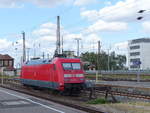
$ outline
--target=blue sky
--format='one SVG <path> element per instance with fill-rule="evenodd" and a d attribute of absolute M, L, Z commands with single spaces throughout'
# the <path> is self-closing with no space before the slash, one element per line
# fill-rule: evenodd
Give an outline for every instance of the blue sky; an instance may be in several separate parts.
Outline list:
<path fill-rule="evenodd" d="M 132 39 L 145 37 L 149 37 L 150 29 L 150 5 L 149 7 L 150 1 L 148 0 L 0 0 L 0 45 L 5 45 L 0 47 L 1 54 L 10 54 L 17 59 L 20 59 L 22 53 L 21 48 L 22 43 L 21 36 L 21 32 L 25 30 L 27 37 L 27 47 L 30 48 L 30 56 L 33 56 L 33 52 L 35 48 L 37 49 L 40 42 L 41 45 L 37 51 L 37 55 L 41 55 L 43 51 L 47 54 L 49 53 L 52 55 L 55 48 L 56 15 L 60 15 L 61 21 L 61 33 L 64 37 L 65 46 L 64 49 L 67 50 L 72 50 L 76 51 L 76 43 L 74 38 L 82 38 L 81 47 L 82 52 L 88 51 L 92 51 L 96 52 L 97 45 L 97 41 L 101 39 L 102 49 L 105 50 L 111 47 L 112 52 L 114 50 L 119 53 L 119 50 L 125 54 L 127 46 L 127 41 Z M 141 8 L 147 10 L 142 14 L 137 13 Z M 139 21 L 135 19 L 140 16 L 145 17 Z M 17 41 L 18 43 L 12 46 L 12 42 L 13 43 Z"/>

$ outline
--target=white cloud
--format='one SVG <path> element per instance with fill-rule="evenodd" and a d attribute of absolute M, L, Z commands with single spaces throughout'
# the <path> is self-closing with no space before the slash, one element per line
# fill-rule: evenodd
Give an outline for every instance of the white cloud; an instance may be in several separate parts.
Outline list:
<path fill-rule="evenodd" d="M 98 0 L 75 0 L 74 5 L 81 6 L 87 5 L 93 3 L 94 3 Z"/>
<path fill-rule="evenodd" d="M 23 0 L 0 0 L 0 8 L 12 8 L 21 6 L 21 2 L 23 2 Z"/>
<path fill-rule="evenodd" d="M 96 34 L 92 33 L 93 34 L 88 34 L 90 35 L 86 36 L 86 40 L 85 38 L 86 42 L 95 41 L 93 42 L 97 42 L 102 39 Z"/>
<path fill-rule="evenodd" d="M 45 55 L 50 54 L 50 57 L 52 57 L 56 48 L 56 24 L 50 23 L 45 23 L 41 25 L 40 24 L 39 28 L 35 29 L 29 37 L 27 33 L 26 36 L 26 47 L 29 48 L 30 48 L 30 58 L 34 56 L 34 52 L 36 51 L 36 57 L 42 56 L 43 52 L 45 52 Z M 77 48 L 77 43 L 75 39 L 75 38 L 79 38 L 83 39 L 80 42 L 80 52 L 90 51 L 94 51 L 93 50 L 94 47 L 96 52 L 97 50 L 97 41 L 102 39 L 100 37 L 100 36 L 95 33 L 89 33 L 88 35 L 84 34 L 80 34 L 70 33 L 68 31 L 64 30 L 63 25 L 61 28 L 61 33 L 64 37 L 64 50 L 73 50 L 76 54 Z M 16 64 L 20 63 L 22 54 L 22 42 L 23 42 L 21 38 L 18 38 L 19 40 L 14 41 L 18 43 L 11 44 L 14 43 L 4 38 L 2 39 L 0 39 L 0 45 L 4 45 L 0 47 L 0 50 L 2 54 L 8 54 L 15 58 L 15 62 Z M 91 42 L 92 40 L 92 44 Z M 16 48 L 18 49 L 15 49 Z"/>
<path fill-rule="evenodd" d="M 87 38 L 83 39 L 83 43 L 84 43 L 82 52 L 88 52 L 86 51 L 93 52 L 97 52 L 98 45 L 98 41 L 101 41 L 102 39 L 99 35 L 95 33 L 92 33 L 84 36 Z"/>
<path fill-rule="evenodd" d="M 30 3 L 36 5 L 40 7 L 53 7 L 57 5 L 69 3 L 73 0 L 0 0 L 0 8 L 15 8 L 13 7 L 17 8 L 15 7 L 20 7 L 25 3 Z"/>
<path fill-rule="evenodd" d="M 89 33 L 94 32 L 104 31 L 108 32 L 111 31 L 109 32 L 113 31 L 117 31 L 126 30 L 127 28 L 127 24 L 123 22 L 107 22 L 100 20 L 98 21 L 92 25 L 88 27 L 89 28 L 85 31 L 87 32 L 91 32 Z"/>
<path fill-rule="evenodd" d="M 0 43 L 1 47 L 0 45 L 0 50 L 4 50 L 10 46 L 11 44 L 11 42 L 5 39 L 0 39 Z"/>
<path fill-rule="evenodd" d="M 96 47 L 97 49 L 97 41 L 102 39 L 95 33 L 82 34 L 82 33 L 77 34 L 73 33 L 69 33 L 68 31 L 64 30 L 63 26 L 61 26 L 61 35 L 63 35 L 64 45 L 64 50 L 72 50 L 76 52 L 77 48 L 77 43 L 75 39 L 75 38 L 79 38 L 81 39 L 80 44 L 80 49 L 82 52 L 90 50 L 92 50 L 88 48 L 93 48 L 93 45 L 95 49 Z M 44 46 L 45 47 L 41 46 L 42 50 L 40 51 L 44 51 L 48 49 L 46 48 L 51 48 L 47 50 L 51 52 L 52 53 L 54 53 L 54 51 L 56 47 L 56 24 L 50 23 L 46 23 L 44 24 L 43 24 L 37 29 L 33 31 L 33 36 L 37 37 L 36 38 L 36 43 L 41 43 L 41 45 L 45 44 L 44 45 Z M 92 44 L 91 42 L 92 40 Z M 94 41 L 94 45 L 93 44 Z"/>
<path fill-rule="evenodd" d="M 113 49 L 112 47 L 112 51 L 114 51 L 118 54 L 126 55 L 127 57 L 128 52 L 127 47 L 128 49 L 128 41 L 124 41 L 126 42 L 122 42 L 114 44 Z"/>
<path fill-rule="evenodd" d="M 36 28 L 32 33 L 34 34 L 32 35 L 41 36 L 45 35 L 43 36 L 48 35 L 56 35 L 56 31 L 57 27 L 56 24 L 54 24 L 50 22 L 46 23 L 45 23 L 41 25 L 40 26 L 37 30 Z M 64 32 L 65 32 L 63 26 L 60 25 L 61 31 Z"/>
<path fill-rule="evenodd" d="M 42 28 L 53 28 L 51 29 L 55 28 L 56 30 L 56 24 L 54 24 L 50 22 L 49 23 L 45 23 L 40 26 Z"/>
<path fill-rule="evenodd" d="M 84 11 L 80 11 L 82 12 L 80 13 L 81 17 L 86 19 L 86 18 L 90 21 L 98 20 L 97 19 L 97 18 L 99 15 L 98 11 L 94 10 L 88 10 Z"/>
<path fill-rule="evenodd" d="M 128 47 L 128 41 L 126 41 L 124 42 L 116 43 L 114 46 L 114 48 L 119 50 L 123 49 L 127 49 Z"/>
<path fill-rule="evenodd" d="M 107 1 L 106 0 L 105 5 L 111 5 L 112 4 L 111 1 Z"/>
<path fill-rule="evenodd" d="M 32 2 L 37 5 L 41 7 L 53 7 L 60 4 L 64 4 L 70 1 L 71 0 L 29 0 Z"/>
<path fill-rule="evenodd" d="M 150 9 L 150 0 L 126 0 L 124 1 L 120 1 L 115 4 L 116 5 L 107 6 L 103 8 L 98 10 L 99 11 L 83 11 L 81 12 L 81 16 L 88 19 L 89 20 L 96 20 L 100 19 L 106 21 L 118 21 L 129 22 L 133 22 L 137 20 L 135 19 L 139 16 L 140 16 L 142 15 L 137 13 L 137 12 L 142 9 Z M 148 13 L 145 13 L 141 16 L 143 16 L 147 19 L 150 19 L 150 14 L 148 17 Z M 98 15 L 96 16 L 89 16 L 91 15 Z"/>
<path fill-rule="evenodd" d="M 150 32 L 150 21 L 146 21 L 142 23 L 142 26 L 145 32 Z"/>
<path fill-rule="evenodd" d="M 34 30 L 33 33 L 33 34 L 37 36 L 46 35 L 52 35 L 56 34 L 56 30 L 54 29 L 43 28 L 43 29 Z"/>

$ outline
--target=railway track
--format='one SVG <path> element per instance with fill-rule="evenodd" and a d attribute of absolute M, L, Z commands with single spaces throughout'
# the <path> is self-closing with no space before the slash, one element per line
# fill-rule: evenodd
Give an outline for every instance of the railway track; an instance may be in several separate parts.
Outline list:
<path fill-rule="evenodd" d="M 18 80 L 6 79 L 8 80 L 4 80 L 5 85 L 1 85 L 1 87 L 7 88 L 15 91 L 23 93 L 34 96 L 39 98 L 44 99 L 51 101 L 68 106 L 85 111 L 91 113 L 105 113 L 98 110 L 99 109 L 91 108 L 90 106 L 84 105 L 81 103 L 85 100 L 80 100 L 78 97 L 71 97 L 67 96 L 67 97 L 55 94 L 54 94 L 48 90 L 41 90 L 43 91 L 32 89 L 34 88 L 26 87 L 20 84 Z M 148 95 L 142 95 L 129 93 L 121 92 L 111 91 L 109 87 L 105 87 L 110 90 L 108 90 L 104 89 L 103 91 L 101 87 L 95 87 L 94 89 L 94 93 L 96 96 L 96 97 L 100 95 L 104 95 L 105 97 L 109 95 L 113 96 L 113 101 L 116 95 L 117 96 L 123 96 L 131 98 L 141 99 L 150 100 L 150 96 Z M 85 95 L 82 97 L 81 98 L 83 99 L 83 97 L 88 99 L 90 97 L 84 97 Z M 90 92 L 88 91 L 86 91 L 86 94 L 90 94 Z"/>
<path fill-rule="evenodd" d="M 6 79 L 8 80 L 4 80 L 4 84 L 2 85 L 0 85 L 0 87 L 1 87 L 13 90 L 19 92 L 33 96 L 39 98 L 55 102 L 56 103 L 57 103 L 68 106 L 74 108 L 90 113 L 105 113 L 95 108 L 89 106 L 85 104 L 85 105 L 81 102 L 75 100 L 77 99 L 73 99 L 77 97 L 68 97 L 62 96 L 58 94 L 54 94 L 48 90 L 45 89 L 41 91 L 40 90 L 36 90 L 30 87 L 26 87 L 20 84 L 18 80 L 13 80 L 13 81 L 9 79 L 10 80 Z"/>
<path fill-rule="evenodd" d="M 127 97 L 141 99 L 150 100 L 150 96 L 148 95 L 142 95 L 129 93 L 121 92 L 111 91 L 112 95 L 115 96 L 126 96 Z M 106 92 L 98 90 L 96 90 L 97 93 L 102 94 L 106 94 Z M 108 94 L 110 94 L 109 92 Z"/>
<path fill-rule="evenodd" d="M 103 86 L 102 88 L 99 86 L 97 86 L 93 89 L 95 90 L 94 94 L 102 93 L 100 94 L 104 93 L 103 94 L 109 93 L 107 94 L 111 94 L 115 96 L 115 95 L 118 96 L 124 96 L 134 98 L 143 99 L 150 100 L 150 95 L 146 95 L 142 94 L 143 95 L 139 94 L 128 93 L 124 92 L 112 91 L 111 90 L 110 86 L 106 86 L 105 88 Z M 20 85 L 21 85 L 19 82 L 19 80 L 15 79 L 14 78 L 12 82 L 12 79 L 8 79 L 6 80 L 7 82 L 8 83 L 13 85 L 13 83 L 17 85 L 17 84 Z M 102 89 L 103 87 L 104 89 Z M 87 93 L 89 93 L 88 91 Z"/>

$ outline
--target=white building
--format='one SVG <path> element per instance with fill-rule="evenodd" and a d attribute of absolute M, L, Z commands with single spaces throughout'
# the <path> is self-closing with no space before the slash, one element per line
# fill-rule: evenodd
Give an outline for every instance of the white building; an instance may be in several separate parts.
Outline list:
<path fill-rule="evenodd" d="M 136 63 L 134 62 L 139 62 L 139 61 L 141 62 L 140 67 L 141 70 L 145 70 L 150 69 L 150 38 L 142 38 L 140 39 L 130 40 L 128 43 L 128 66 L 130 70 L 135 70 L 139 68 L 139 66 L 134 64 Z"/>

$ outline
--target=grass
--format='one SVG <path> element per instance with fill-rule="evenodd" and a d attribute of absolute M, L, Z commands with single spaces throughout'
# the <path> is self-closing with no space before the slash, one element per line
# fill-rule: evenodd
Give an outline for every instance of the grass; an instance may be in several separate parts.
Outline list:
<path fill-rule="evenodd" d="M 126 103 L 121 103 L 111 104 L 108 106 L 121 110 L 122 111 L 126 111 L 128 113 L 128 112 L 133 113 L 150 113 L 150 107 L 149 109 L 150 103 L 146 102 L 128 102 Z"/>
<path fill-rule="evenodd" d="M 137 106 L 135 105 L 140 106 L 148 106 L 149 107 L 150 106 L 150 102 L 130 102 L 127 104 L 132 105 Z"/>
<path fill-rule="evenodd" d="M 86 103 L 91 104 L 102 104 L 111 103 L 105 99 L 101 98 L 97 98 L 99 99 L 90 100 L 90 101 Z"/>
<path fill-rule="evenodd" d="M 90 106 L 91 106 L 104 111 L 104 112 L 108 112 L 109 113 L 109 112 L 114 113 L 150 113 L 150 103 L 148 102 L 126 102 L 112 103 L 108 102 L 104 99 L 95 99 L 97 100 L 92 100 L 88 102 Z"/>

